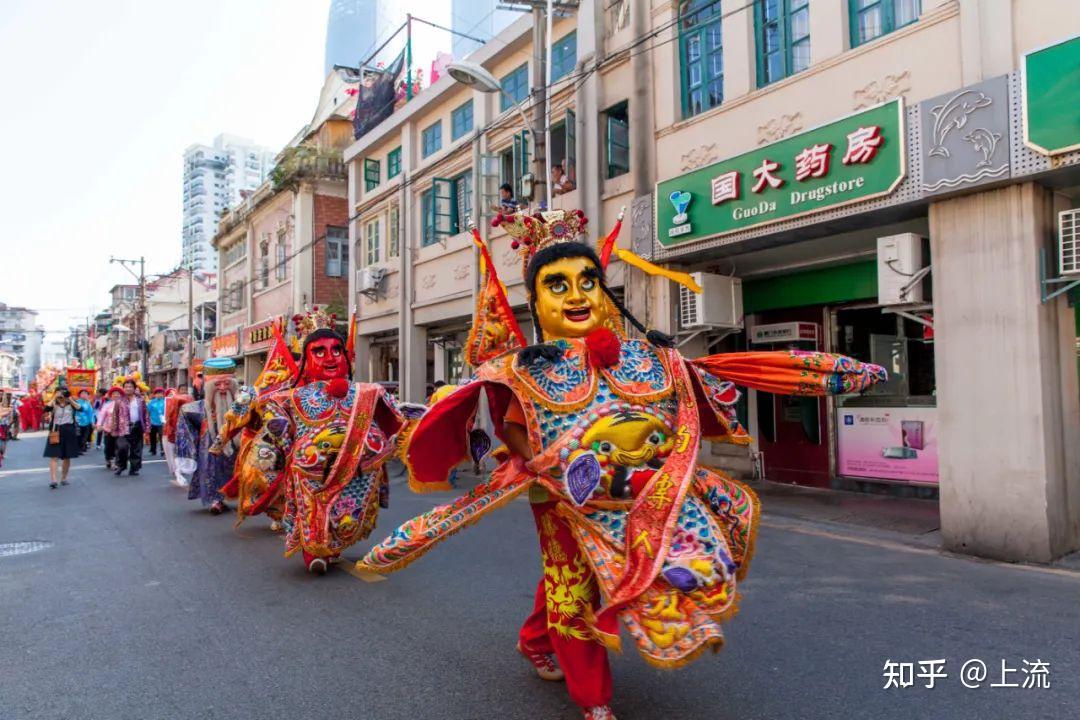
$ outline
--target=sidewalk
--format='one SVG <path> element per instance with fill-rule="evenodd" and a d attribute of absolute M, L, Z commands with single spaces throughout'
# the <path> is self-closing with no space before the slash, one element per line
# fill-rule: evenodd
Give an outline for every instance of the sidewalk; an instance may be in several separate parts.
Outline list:
<path fill-rule="evenodd" d="M 937 501 L 866 494 L 840 490 L 810 488 L 767 481 L 754 481 L 747 484 L 759 495 L 765 517 L 772 515 L 818 522 L 838 523 L 894 532 L 937 545 L 939 541 L 940 519 Z"/>

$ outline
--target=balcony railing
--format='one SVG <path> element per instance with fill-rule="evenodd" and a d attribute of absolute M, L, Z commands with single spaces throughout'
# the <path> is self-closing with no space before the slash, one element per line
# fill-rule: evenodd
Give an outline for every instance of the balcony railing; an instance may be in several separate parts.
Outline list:
<path fill-rule="evenodd" d="M 282 158 L 271 173 L 271 177 L 275 190 L 290 185 L 304 178 L 347 179 L 347 167 L 343 160 L 339 151 L 320 151 L 315 148 L 302 146 L 287 149 L 283 154 Z"/>

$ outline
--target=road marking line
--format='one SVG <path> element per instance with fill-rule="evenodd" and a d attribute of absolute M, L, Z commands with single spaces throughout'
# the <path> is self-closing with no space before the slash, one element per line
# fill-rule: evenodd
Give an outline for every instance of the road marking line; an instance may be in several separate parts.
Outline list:
<path fill-rule="evenodd" d="M 337 565 L 346 572 L 359 580 L 369 583 L 383 582 L 387 580 L 385 576 L 367 571 L 356 569 L 356 562 L 343 557 Z"/>
<path fill-rule="evenodd" d="M 4 477 L 23 474 L 44 473 L 49 472 L 50 468 L 47 466 L 39 468 L 28 468 L 24 469 L 0 471 L 0 477 Z M 88 469 L 98 469 L 109 472 L 114 472 L 106 468 L 101 464 L 92 464 L 90 465 L 71 465 L 69 471 Z M 164 460 L 146 460 L 141 464 L 146 465 L 165 463 Z"/>
<path fill-rule="evenodd" d="M 1010 569 L 1064 577 L 1075 580 L 1080 579 L 1080 571 L 1063 568 L 1020 563 L 1011 563 L 955 553 L 938 548 L 922 547 L 885 539 L 879 539 L 849 535 L 822 529 L 801 526 L 790 523 L 767 519 L 761 522 L 765 526 L 801 534 L 915 554 L 928 555 L 961 560 Z"/>

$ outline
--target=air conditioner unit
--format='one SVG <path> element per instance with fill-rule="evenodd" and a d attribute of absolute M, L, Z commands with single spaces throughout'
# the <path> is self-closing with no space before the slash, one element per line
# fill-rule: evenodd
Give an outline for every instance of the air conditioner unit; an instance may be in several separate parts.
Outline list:
<path fill-rule="evenodd" d="M 368 265 L 359 270 L 357 274 L 357 282 L 358 292 L 363 293 L 377 293 L 387 272 L 385 267 L 374 265 Z"/>
<path fill-rule="evenodd" d="M 741 278 L 699 272 L 690 274 L 694 280 L 702 289 L 700 295 L 680 285 L 679 298 L 679 315 L 680 327 L 685 330 L 722 329 L 735 330 L 743 328 L 743 304 Z"/>
<path fill-rule="evenodd" d="M 1058 218 L 1059 263 L 1061 275 L 1080 275 L 1080 208 L 1060 212 Z"/>
<path fill-rule="evenodd" d="M 923 238 L 913 232 L 877 238 L 877 260 L 878 302 L 883 305 L 892 305 L 923 302 L 923 284 L 917 276 L 923 268 Z"/>

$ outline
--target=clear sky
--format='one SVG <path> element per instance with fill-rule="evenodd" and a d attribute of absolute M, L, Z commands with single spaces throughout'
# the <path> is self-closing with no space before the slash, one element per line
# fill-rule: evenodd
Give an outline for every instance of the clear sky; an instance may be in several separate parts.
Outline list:
<path fill-rule="evenodd" d="M 324 42 L 329 0 L 3 0 L 0 5 L 0 135 L 6 139 L 0 176 L 0 302 L 44 309 L 39 320 L 48 331 L 62 330 L 108 304 L 107 289 L 131 278 L 107 257 L 147 258 L 147 273 L 164 273 L 180 263 L 182 153 L 190 143 L 208 143 L 220 132 L 244 136 L 278 151 L 312 116 L 321 86 Z"/>

